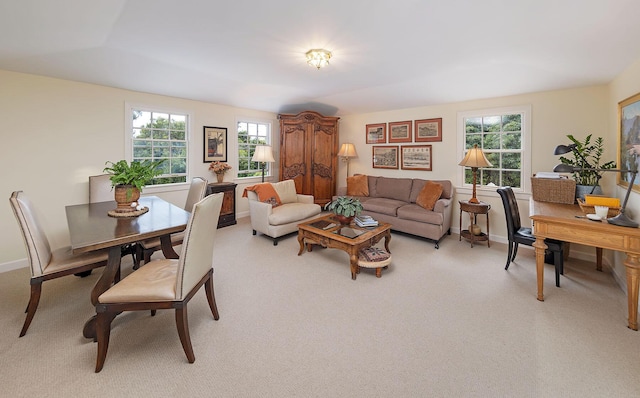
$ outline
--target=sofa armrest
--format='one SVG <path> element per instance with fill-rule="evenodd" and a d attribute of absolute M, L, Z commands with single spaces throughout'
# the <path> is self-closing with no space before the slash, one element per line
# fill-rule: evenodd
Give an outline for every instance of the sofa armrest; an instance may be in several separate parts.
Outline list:
<path fill-rule="evenodd" d="M 451 220 L 453 208 L 452 204 L 452 199 L 448 199 L 440 198 L 436 203 L 434 207 L 433 211 L 443 214 L 443 231 L 448 231 L 451 226 Z"/>
<path fill-rule="evenodd" d="M 314 196 L 310 195 L 301 194 L 297 194 L 297 199 L 299 203 L 313 204 L 314 202 Z"/>
<path fill-rule="evenodd" d="M 343 187 L 337 187 L 336 196 L 346 196 L 347 192 L 347 187 L 345 186 Z"/>
<path fill-rule="evenodd" d="M 269 223 L 269 217 L 272 213 L 272 205 L 267 203 L 260 202 L 256 200 L 249 200 L 250 217 L 252 228 L 257 231 L 264 233 L 268 233 Z"/>

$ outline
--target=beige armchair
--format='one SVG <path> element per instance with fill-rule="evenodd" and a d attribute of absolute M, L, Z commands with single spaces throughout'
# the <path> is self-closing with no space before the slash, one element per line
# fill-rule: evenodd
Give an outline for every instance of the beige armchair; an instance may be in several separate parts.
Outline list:
<path fill-rule="evenodd" d="M 274 247 L 278 243 L 278 239 L 283 236 L 297 231 L 298 224 L 317 217 L 321 212 L 321 207 L 314 203 L 314 197 L 310 195 L 297 194 L 294 180 L 285 180 L 277 183 L 264 183 L 272 186 L 280 199 L 282 204 L 274 207 L 272 200 L 260 201 L 258 193 L 249 187 L 245 189 L 245 193 L 249 200 L 250 218 L 254 236 L 259 232 L 272 238 Z"/>
<path fill-rule="evenodd" d="M 214 319 L 218 321 L 219 317 L 213 290 L 213 258 L 216 227 L 223 201 L 223 192 L 208 196 L 194 205 L 184 236 L 184 241 L 179 259 L 157 259 L 133 272 L 99 296 L 96 307 L 97 355 L 95 373 L 100 372 L 104 366 L 110 337 L 111 323 L 118 313 L 125 311 L 151 310 L 153 315 L 157 309 L 175 309 L 175 318 L 180 340 L 189 363 L 193 363 L 195 358 L 189 333 L 187 311 L 187 304 L 204 284 L 207 299 Z"/>

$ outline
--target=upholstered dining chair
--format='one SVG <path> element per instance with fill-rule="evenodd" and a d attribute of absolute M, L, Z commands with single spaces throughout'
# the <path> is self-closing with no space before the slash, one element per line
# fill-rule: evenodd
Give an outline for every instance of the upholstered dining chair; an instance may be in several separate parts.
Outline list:
<path fill-rule="evenodd" d="M 518 205 L 515 195 L 511 187 L 503 187 L 496 190 L 502 199 L 505 212 L 508 236 L 508 255 L 505 270 L 508 270 L 510 263 L 514 261 L 516 256 L 519 244 L 524 244 L 531 247 L 536 240 L 531 228 L 522 227 Z M 545 239 L 545 243 L 553 254 L 555 269 L 555 274 L 556 286 L 560 288 L 560 276 L 563 272 L 563 242 L 552 239 Z"/>
<path fill-rule="evenodd" d="M 203 198 L 205 197 L 207 191 L 208 181 L 201 177 L 196 177 L 191 180 L 186 201 L 184 206 L 184 210 L 191 212 L 194 205 Z M 137 256 L 140 263 L 141 264 L 149 262 L 152 254 L 156 251 L 161 249 L 161 245 L 160 238 L 154 238 L 137 243 Z M 182 244 L 184 236 L 184 232 L 185 231 L 171 234 L 171 240 L 172 246 L 176 246 Z"/>
<path fill-rule="evenodd" d="M 10 203 L 19 225 L 26 247 L 31 273 L 30 283 L 31 287 L 29 302 L 26 311 L 26 318 L 20 333 L 20 337 L 25 335 L 35 314 L 40 300 L 43 282 L 69 275 L 81 273 L 106 265 L 108 255 L 106 251 L 97 251 L 77 255 L 73 254 L 70 246 L 60 248 L 52 250 L 46 235 L 41 226 L 32 203 L 22 191 L 14 191 L 10 198 Z"/>
<path fill-rule="evenodd" d="M 213 290 L 213 260 L 215 236 L 224 194 L 218 193 L 206 197 L 195 204 L 184 234 L 184 241 L 179 259 L 156 259 L 130 274 L 99 296 L 96 308 L 97 350 L 96 373 L 102 370 L 106 357 L 110 335 L 111 323 L 117 314 L 124 311 L 152 310 L 152 314 L 159 309 L 175 309 L 175 318 L 180 340 L 189 363 L 193 363 L 195 359 L 188 327 L 187 304 L 200 288 L 204 285 L 210 309 L 215 320 L 219 318 Z"/>

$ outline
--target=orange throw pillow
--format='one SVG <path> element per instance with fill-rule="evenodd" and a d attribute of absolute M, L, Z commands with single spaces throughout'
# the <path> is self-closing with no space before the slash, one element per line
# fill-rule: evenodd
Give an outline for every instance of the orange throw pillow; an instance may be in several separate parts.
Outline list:
<path fill-rule="evenodd" d="M 440 197 L 443 191 L 443 187 L 441 184 L 435 183 L 431 181 L 427 181 L 416 199 L 416 203 L 422 207 L 428 210 L 433 210 L 435 204 Z"/>
<path fill-rule="evenodd" d="M 269 203 L 274 207 L 276 207 L 282 204 L 279 196 L 275 190 L 271 183 L 262 183 L 247 187 L 246 187 L 244 192 L 243 197 L 246 197 L 246 191 L 252 191 L 256 193 L 260 202 Z"/>
<path fill-rule="evenodd" d="M 357 176 L 347 177 L 347 196 L 369 196 L 368 183 L 368 179 L 367 175 L 355 175 Z"/>

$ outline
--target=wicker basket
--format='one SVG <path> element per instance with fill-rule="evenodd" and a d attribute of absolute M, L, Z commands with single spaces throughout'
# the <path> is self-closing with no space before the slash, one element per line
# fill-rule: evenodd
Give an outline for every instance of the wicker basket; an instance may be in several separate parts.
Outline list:
<path fill-rule="evenodd" d="M 544 202 L 571 204 L 575 203 L 575 197 L 576 183 L 573 179 L 563 178 L 557 178 L 553 179 L 549 178 L 536 178 L 535 175 L 531 177 L 532 189 L 532 195 L 534 200 Z"/>
<path fill-rule="evenodd" d="M 594 205 L 590 205 L 585 203 L 582 199 L 577 199 L 579 205 L 584 214 L 595 214 L 595 209 Z M 609 218 L 617 216 L 620 212 L 621 207 L 609 207 L 607 217 Z"/>

